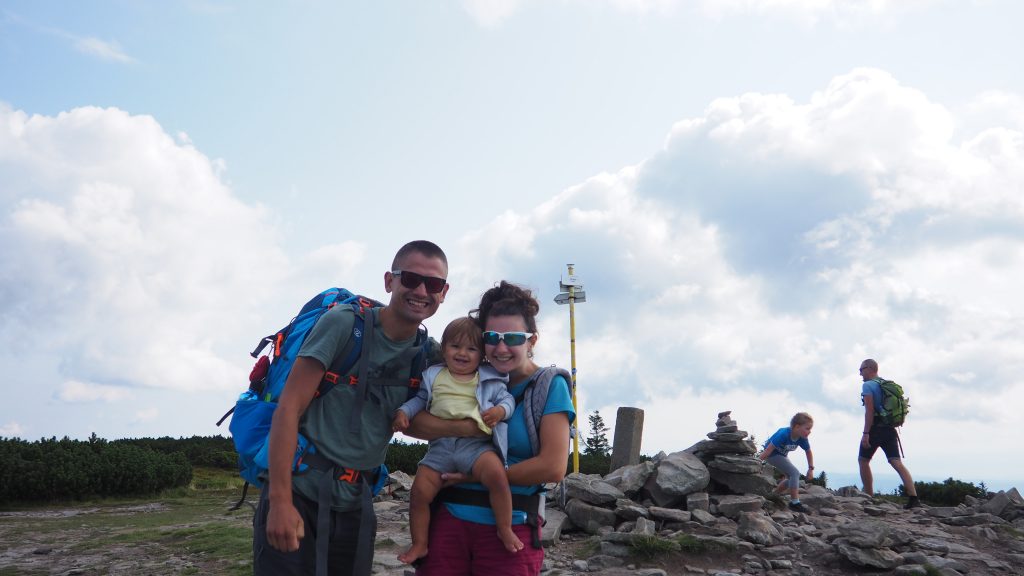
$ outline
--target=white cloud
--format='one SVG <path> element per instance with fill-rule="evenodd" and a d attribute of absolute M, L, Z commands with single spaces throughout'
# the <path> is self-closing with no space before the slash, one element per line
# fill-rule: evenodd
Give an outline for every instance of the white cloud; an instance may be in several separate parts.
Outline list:
<path fill-rule="evenodd" d="M 133 63 L 137 61 L 127 54 L 116 40 L 109 41 L 90 36 L 85 36 L 69 32 L 63 29 L 47 26 L 39 25 L 12 12 L 6 11 L 1 15 L 4 21 L 18 25 L 35 32 L 64 40 L 70 44 L 75 51 L 105 60 L 123 63 Z"/>
<path fill-rule="evenodd" d="M 110 403 L 129 399 L 132 395 L 130 391 L 122 387 L 112 386 L 74 380 L 69 380 L 62 385 L 58 393 L 58 398 L 62 401 L 71 403 L 94 402 L 100 401 Z"/>
<path fill-rule="evenodd" d="M 134 424 L 139 424 L 152 422 L 158 419 L 160 412 L 157 408 L 147 408 L 136 412 L 130 421 Z"/>
<path fill-rule="evenodd" d="M 755 15 L 794 20 L 811 27 L 824 19 L 843 26 L 867 22 L 875 23 L 889 21 L 900 15 L 935 4 L 938 0 L 702 0 L 700 4 L 705 15 L 718 19 L 734 16 Z"/>
<path fill-rule="evenodd" d="M 106 41 L 93 37 L 81 37 L 79 38 L 74 38 L 73 45 L 75 49 L 83 53 L 98 57 L 102 59 L 125 63 L 131 63 L 136 61 L 122 50 L 120 45 L 115 41 Z"/>
<path fill-rule="evenodd" d="M 501 23 L 515 13 L 526 0 L 462 0 L 462 6 L 477 23 L 484 27 L 493 27 Z"/>
<path fill-rule="evenodd" d="M 0 427 L 0 437 L 9 437 L 7 438 L 21 437 L 25 434 L 26 430 L 25 426 L 15 421 L 10 421 Z"/>
<path fill-rule="evenodd" d="M 715 19 L 746 15 L 771 16 L 798 21 L 806 25 L 813 25 L 822 20 L 827 19 L 844 25 L 862 21 L 876 21 L 881 17 L 891 17 L 934 3 L 938 0 L 705 0 L 695 3 L 679 0 L 603 0 L 607 4 L 627 14 L 663 14 L 696 6 L 703 15 Z M 462 0 L 463 7 L 478 24 L 485 27 L 496 27 L 529 4 L 531 0 Z M 562 0 L 566 3 L 589 7 L 600 3 L 593 0 Z M 534 5 L 542 4 L 533 0 Z"/>
<path fill-rule="evenodd" d="M 255 333 L 253 309 L 266 301 L 291 273 L 262 207 L 240 203 L 221 180 L 216 165 L 187 143 L 178 144 L 149 116 L 133 116 L 116 109 L 80 108 L 54 116 L 29 116 L 0 103 L 0 179 L 6 183 L 0 193 L 0 290 L 5 320 L 0 339 L 13 350 L 49 350 L 62 357 L 61 370 L 76 379 L 101 384 L 179 389 L 205 389 L 236 386 L 239 356 L 226 349 L 237 334 Z"/>
<path fill-rule="evenodd" d="M 966 114 L 968 122 L 979 131 L 989 128 L 1010 128 L 1017 131 L 1024 131 L 1024 95 L 1016 94 L 1003 91 L 990 90 L 980 94 L 968 104 Z"/>

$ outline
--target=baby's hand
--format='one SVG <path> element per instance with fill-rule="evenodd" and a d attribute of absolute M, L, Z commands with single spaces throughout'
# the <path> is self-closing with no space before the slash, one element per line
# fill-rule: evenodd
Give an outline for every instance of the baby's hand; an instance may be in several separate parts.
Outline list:
<path fill-rule="evenodd" d="M 495 406 L 486 410 L 482 414 L 483 422 L 489 427 L 493 428 L 506 417 L 505 409 L 500 406 Z"/>
<path fill-rule="evenodd" d="M 397 410 L 395 416 L 393 420 L 392 428 L 394 432 L 404 432 L 408 428 L 409 424 L 409 420 L 407 416 L 403 410 Z"/>

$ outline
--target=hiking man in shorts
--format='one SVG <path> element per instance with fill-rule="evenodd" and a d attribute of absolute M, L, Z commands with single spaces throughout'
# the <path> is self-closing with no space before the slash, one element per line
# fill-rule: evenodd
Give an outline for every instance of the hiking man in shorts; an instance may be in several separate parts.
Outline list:
<path fill-rule="evenodd" d="M 356 312 L 350 306 L 337 306 L 323 314 L 307 335 L 291 370 L 273 417 L 269 439 L 269 473 L 254 520 L 254 572 L 255 576 L 370 575 L 376 526 L 369 495 L 376 469 L 382 464 L 392 435 L 391 421 L 395 411 L 408 399 L 413 356 L 424 345 L 418 329 L 422 322 L 434 315 L 448 291 L 448 265 L 444 252 L 430 241 L 410 241 L 399 250 L 384 277 L 386 291 L 391 295 L 387 306 L 363 310 L 362 353 L 367 356 L 366 382 L 358 382 L 361 361 L 338 380 L 344 382 L 318 397 L 318 388 L 335 359 L 343 358 L 353 333 Z M 328 463 L 293 476 L 292 468 L 299 431 L 316 447 L 316 453 L 303 455 L 304 463 L 316 459 Z M 475 434 L 475 422 L 467 419 L 465 436 Z"/>
<path fill-rule="evenodd" d="M 878 363 L 872 359 L 866 359 L 861 363 L 859 371 L 863 381 L 862 396 L 865 412 L 863 431 L 861 438 L 858 462 L 864 492 L 874 496 L 872 472 L 870 466 L 870 460 L 878 448 L 882 449 L 889 463 L 899 474 L 909 499 L 904 508 L 909 509 L 919 507 L 920 503 L 911 474 L 902 462 L 900 455 L 900 442 L 896 428 L 875 421 L 876 408 L 882 404 L 882 392 L 878 375 Z"/>

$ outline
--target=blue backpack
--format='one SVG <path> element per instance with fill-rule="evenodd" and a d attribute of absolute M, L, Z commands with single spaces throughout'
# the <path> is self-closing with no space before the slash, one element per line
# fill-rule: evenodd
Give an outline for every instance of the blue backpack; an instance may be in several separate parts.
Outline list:
<path fill-rule="evenodd" d="M 330 288 L 313 297 L 286 326 L 272 335 L 262 338 L 250 355 L 258 360 L 250 375 L 249 387 L 238 399 L 235 404 L 217 423 L 219 427 L 228 416 L 233 414 L 229 427 L 239 459 L 240 476 L 246 481 L 241 499 L 235 509 L 243 503 L 249 484 L 262 488 L 261 476 L 269 469 L 268 448 L 272 416 L 298 353 L 310 330 L 324 313 L 338 305 L 351 306 L 355 312 L 352 333 L 348 343 L 326 372 L 316 394 L 316 399 L 329 392 L 356 364 L 361 358 L 366 313 L 372 308 L 384 307 L 382 303 L 353 293 L 343 288 Z M 426 363 L 430 345 L 425 329 L 421 327 L 415 344 L 418 349 L 413 359 L 408 384 L 410 397 L 415 395 Z M 300 432 L 293 460 L 293 474 L 307 471 L 317 449 Z M 373 486 L 373 494 L 379 493 L 388 480 L 388 470 L 382 463 Z M 268 345 L 272 346 L 269 354 L 260 355 Z M 352 424 L 356 424 L 360 421 L 356 417 Z"/>

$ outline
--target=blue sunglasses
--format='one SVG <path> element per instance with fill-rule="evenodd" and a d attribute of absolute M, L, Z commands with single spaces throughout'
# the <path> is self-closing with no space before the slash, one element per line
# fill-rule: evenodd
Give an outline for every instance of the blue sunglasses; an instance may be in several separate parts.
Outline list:
<path fill-rule="evenodd" d="M 507 346 L 511 347 L 524 345 L 527 340 L 533 336 L 533 333 L 523 332 L 507 332 L 501 333 L 493 331 L 484 331 L 483 336 L 484 344 L 495 346 L 499 344 L 503 340 Z"/>

